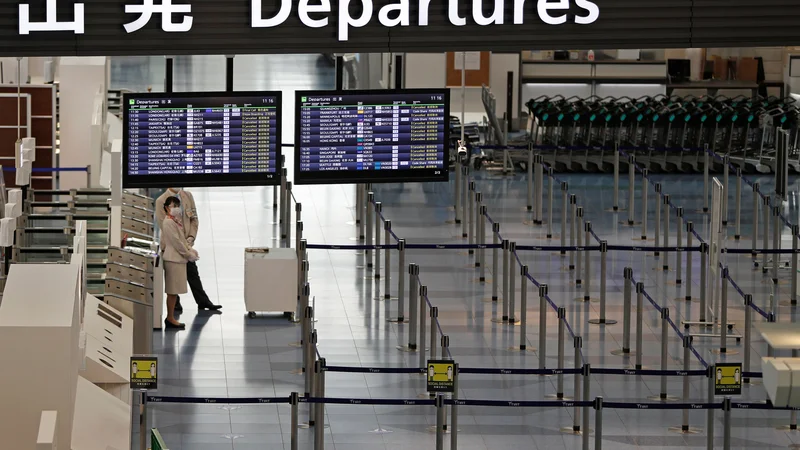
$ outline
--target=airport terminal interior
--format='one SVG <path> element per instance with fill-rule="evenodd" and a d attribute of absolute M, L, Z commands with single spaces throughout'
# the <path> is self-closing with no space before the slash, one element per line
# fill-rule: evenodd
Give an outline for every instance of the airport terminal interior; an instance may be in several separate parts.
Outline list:
<path fill-rule="evenodd" d="M 51 437 L 71 436 L 71 450 L 322 450 L 424 450 L 800 448 L 796 408 L 800 408 L 800 329 L 797 325 L 800 158 L 798 143 L 800 52 L 791 47 L 654 50 L 392 53 L 25 58 L 28 85 L 58 86 L 57 142 L 21 140 L 16 153 L 5 153 L 4 174 L 2 237 L 5 292 L 0 307 L 0 359 L 25 367 L 0 389 L 0 402 L 24 405 L 0 421 L 3 436 L 20 426 L 18 449 L 55 450 Z M 225 92 L 281 92 L 280 146 L 286 177 L 256 185 L 192 186 L 191 174 L 162 185 L 129 188 L 121 179 L 135 180 L 127 136 L 141 123 L 125 122 L 137 102 L 213 92 L 221 98 Z M 449 125 L 438 163 L 448 178 L 434 181 L 379 175 L 365 182 L 344 178 L 316 183 L 298 178 L 303 157 L 300 105 L 312 91 L 396 95 L 405 89 L 447 93 L 442 108 Z M 197 308 L 191 289 L 181 296 L 183 330 L 168 329 L 156 199 L 168 188 L 185 188 L 194 198 L 199 225 L 195 243 L 200 281 L 217 311 Z M 41 120 L 31 86 L 3 82 L 0 104 L 28 110 L 27 121 Z M 16 347 L 64 354 L 46 367 L 14 354 Z M 76 306 L 49 309 L 47 301 L 25 297 L 31 288 L 35 297 L 65 293 Z M 75 373 L 38 394 L 53 363 Z M 23 77 L 16 58 L 1 58 L 0 74 Z M 53 159 L 30 161 L 27 154 L 49 144 Z M 131 362 L 158 361 L 150 373 L 128 368 Z M 29 300 L 46 319 L 22 319 Z M 33 137 L 34 125 L 2 122 Z M 15 320 L 23 320 L 39 337 L 22 333 Z M 77 265 L 78 283 L 63 269 Z"/>

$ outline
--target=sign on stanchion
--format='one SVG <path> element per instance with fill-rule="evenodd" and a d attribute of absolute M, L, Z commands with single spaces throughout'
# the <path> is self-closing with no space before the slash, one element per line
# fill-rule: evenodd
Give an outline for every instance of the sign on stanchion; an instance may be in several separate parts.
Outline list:
<path fill-rule="evenodd" d="M 155 427 L 151 431 L 151 450 L 168 450 L 168 449 L 159 431 Z"/>
<path fill-rule="evenodd" d="M 717 363 L 714 367 L 714 391 L 716 396 L 741 395 L 742 389 L 742 363 Z"/>
<path fill-rule="evenodd" d="M 157 356 L 131 356 L 130 363 L 131 370 L 130 383 L 131 390 L 157 390 L 158 364 Z"/>
<path fill-rule="evenodd" d="M 451 360 L 428 360 L 427 365 L 427 392 L 452 393 L 455 391 L 455 362 Z"/>

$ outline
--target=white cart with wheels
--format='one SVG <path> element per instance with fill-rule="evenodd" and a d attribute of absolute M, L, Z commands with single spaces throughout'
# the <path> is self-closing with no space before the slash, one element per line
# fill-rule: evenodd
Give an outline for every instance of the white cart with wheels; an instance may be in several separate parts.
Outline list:
<path fill-rule="evenodd" d="M 279 313 L 292 320 L 297 307 L 297 259 L 296 250 L 289 248 L 246 248 L 244 255 L 245 259 L 244 290 L 245 305 L 250 318 L 256 317 L 256 312 Z"/>

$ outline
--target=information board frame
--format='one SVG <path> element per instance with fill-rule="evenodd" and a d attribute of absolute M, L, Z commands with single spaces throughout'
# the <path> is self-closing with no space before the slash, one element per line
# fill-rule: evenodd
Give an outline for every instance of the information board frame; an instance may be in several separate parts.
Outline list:
<path fill-rule="evenodd" d="M 449 182 L 450 122 L 450 88 L 412 88 L 408 89 L 341 90 L 304 90 L 295 92 L 295 132 L 294 185 L 333 184 L 382 183 L 428 182 Z M 329 96 L 340 95 L 344 96 L 361 95 L 388 96 L 395 95 L 419 95 L 422 94 L 443 94 L 444 116 L 444 150 L 442 158 L 442 169 L 379 170 L 304 172 L 300 170 L 301 158 L 301 106 L 303 97 L 316 96 Z"/>
<path fill-rule="evenodd" d="M 283 91 L 236 91 L 232 92 L 218 91 L 200 92 L 157 93 L 153 92 L 141 93 L 124 93 L 122 100 L 123 150 L 122 184 L 124 188 L 161 188 L 173 186 L 188 187 L 233 186 L 275 186 L 280 184 L 281 176 L 282 144 Z M 276 148 L 275 173 L 189 174 L 174 174 L 130 175 L 128 171 L 130 159 L 130 124 L 128 118 L 131 100 L 169 98 L 173 99 L 200 98 L 236 98 L 239 97 L 275 97 L 276 121 L 275 130 Z"/>

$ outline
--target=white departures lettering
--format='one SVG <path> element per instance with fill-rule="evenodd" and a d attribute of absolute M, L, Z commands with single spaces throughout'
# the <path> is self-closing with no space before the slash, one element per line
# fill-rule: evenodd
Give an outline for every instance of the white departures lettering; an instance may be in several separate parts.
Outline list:
<path fill-rule="evenodd" d="M 299 16 L 302 23 L 311 28 L 320 28 L 328 25 L 328 16 L 320 19 L 313 19 L 309 17 L 309 13 L 331 13 L 330 0 L 319 0 L 320 4 L 318 5 L 313 5 L 309 4 L 309 0 L 300 0 L 298 11 Z"/>
<path fill-rule="evenodd" d="M 73 7 L 74 21 L 70 22 L 59 22 L 57 19 L 57 0 L 47 0 L 46 5 L 46 20 L 43 22 L 30 22 L 30 5 L 26 3 L 20 4 L 18 9 L 19 13 L 19 35 L 27 35 L 31 32 L 58 31 L 72 31 L 76 34 L 84 34 L 84 3 L 75 3 Z"/>
<path fill-rule="evenodd" d="M 125 12 L 131 14 L 139 14 L 139 18 L 129 23 L 124 25 L 126 32 L 131 33 L 139 30 L 148 24 L 154 13 L 161 14 L 162 30 L 168 32 L 186 32 L 190 30 L 192 26 L 193 20 L 192 16 L 184 15 L 182 22 L 173 22 L 172 17 L 173 14 L 185 14 L 191 13 L 191 4 L 183 4 L 173 5 L 171 0 L 162 0 L 161 5 L 155 5 L 153 0 L 143 0 L 143 5 L 125 5 Z"/>

